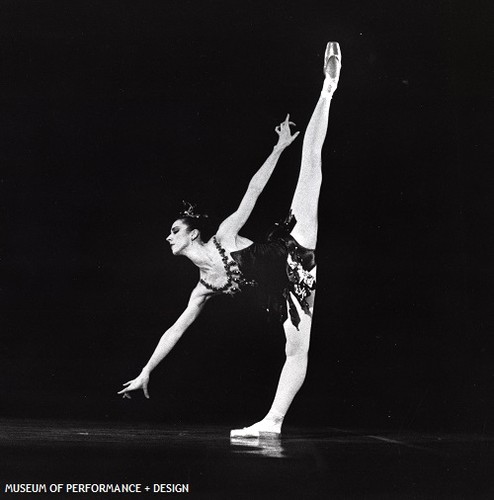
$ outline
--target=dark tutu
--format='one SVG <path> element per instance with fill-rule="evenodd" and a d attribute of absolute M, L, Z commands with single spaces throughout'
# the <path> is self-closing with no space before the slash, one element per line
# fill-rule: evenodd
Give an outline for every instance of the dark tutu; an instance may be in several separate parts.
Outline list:
<path fill-rule="evenodd" d="M 304 313 L 311 315 L 308 299 L 316 286 L 315 278 L 309 273 L 316 265 L 315 256 L 315 250 L 307 249 L 299 244 L 290 233 L 296 222 L 295 217 L 290 213 L 286 220 L 275 225 L 268 234 L 267 241 L 262 243 L 255 243 L 241 250 L 232 252 L 231 255 L 246 281 L 256 284 L 256 292 L 262 305 L 270 314 L 276 316 L 282 324 L 289 316 L 294 326 L 298 328 L 300 321 L 300 316 L 293 301 L 292 294 L 299 303 Z"/>

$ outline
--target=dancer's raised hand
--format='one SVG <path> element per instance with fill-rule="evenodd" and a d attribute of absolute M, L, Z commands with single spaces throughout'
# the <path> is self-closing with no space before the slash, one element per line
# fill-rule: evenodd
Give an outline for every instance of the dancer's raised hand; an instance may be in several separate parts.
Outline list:
<path fill-rule="evenodd" d="M 283 149 L 290 145 L 296 138 L 300 132 L 296 131 L 293 135 L 290 129 L 290 125 L 295 126 L 294 122 L 290 121 L 290 116 L 288 113 L 286 119 L 279 125 L 275 129 L 275 130 L 279 137 L 278 142 L 275 147 L 279 149 Z"/>

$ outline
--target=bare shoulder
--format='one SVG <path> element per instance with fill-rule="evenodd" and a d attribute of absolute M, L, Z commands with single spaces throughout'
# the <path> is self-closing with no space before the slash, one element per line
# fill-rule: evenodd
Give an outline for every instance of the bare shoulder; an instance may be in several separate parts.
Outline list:
<path fill-rule="evenodd" d="M 219 242 L 223 244 L 227 243 L 233 239 L 234 240 L 236 236 L 235 232 L 231 231 L 222 223 L 219 227 L 217 231 L 215 236 L 218 241 Z"/>
<path fill-rule="evenodd" d="M 230 252 L 234 251 L 241 250 L 246 247 L 251 245 L 253 243 L 250 239 L 243 236 L 236 234 L 232 234 L 226 233 L 222 234 L 220 233 L 216 235 L 218 243 L 227 251 Z"/>

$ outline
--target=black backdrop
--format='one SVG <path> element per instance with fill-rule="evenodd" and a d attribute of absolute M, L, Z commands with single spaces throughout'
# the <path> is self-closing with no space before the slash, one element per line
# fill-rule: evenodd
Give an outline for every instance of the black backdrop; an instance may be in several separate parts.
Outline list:
<path fill-rule="evenodd" d="M 339 40 L 343 54 L 343 72 L 333 106 L 324 157 L 324 183 L 320 208 L 319 283 L 309 376 L 287 422 L 300 425 L 366 426 L 484 430 L 488 420 L 493 386 L 488 323 L 492 183 L 488 179 L 489 50 L 486 41 L 489 7 L 473 11 L 450 1 L 296 2 L 82 1 L 3 1 L 0 7 L 1 201 L 5 237 L 2 244 L 1 415 L 23 417 L 154 420 L 162 422 L 250 422 L 268 409 L 283 359 L 283 337 L 278 325 L 268 323 L 247 299 L 216 298 L 152 377 L 149 402 L 138 394 L 130 401 L 115 396 L 121 383 L 137 375 L 161 335 L 183 309 L 198 273 L 187 260 L 172 257 L 164 238 L 184 197 L 220 218 L 234 210 L 249 179 L 268 154 L 276 138 L 273 129 L 289 111 L 300 129 L 305 128 L 321 87 L 323 51 L 328 40 Z M 301 146 L 300 138 L 284 155 L 244 234 L 256 239 L 287 211 L 296 180 Z"/>

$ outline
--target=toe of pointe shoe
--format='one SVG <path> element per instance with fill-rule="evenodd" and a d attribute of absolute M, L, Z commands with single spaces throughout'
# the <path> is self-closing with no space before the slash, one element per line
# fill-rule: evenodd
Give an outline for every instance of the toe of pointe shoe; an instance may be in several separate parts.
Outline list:
<path fill-rule="evenodd" d="M 340 47 L 338 42 L 328 42 L 325 53 L 324 62 L 324 74 L 333 80 L 337 80 L 339 77 L 339 73 L 341 66 L 341 61 L 342 59 Z"/>
<path fill-rule="evenodd" d="M 230 430 L 230 438 L 258 438 L 262 437 L 271 438 L 275 438 L 280 436 L 282 432 L 272 429 L 262 429 L 249 427 L 246 428 Z"/>
<path fill-rule="evenodd" d="M 255 430 L 248 428 L 244 428 L 240 429 L 234 429 L 230 431 L 230 437 L 233 438 L 259 438 L 260 434 L 259 430 Z"/>

